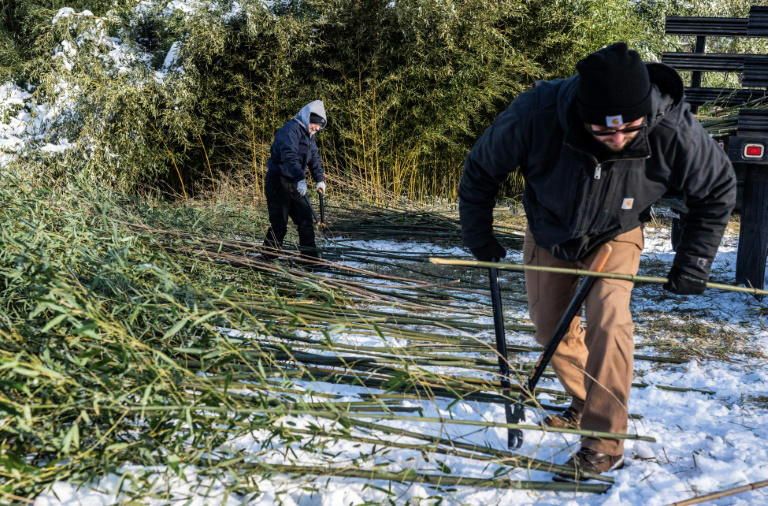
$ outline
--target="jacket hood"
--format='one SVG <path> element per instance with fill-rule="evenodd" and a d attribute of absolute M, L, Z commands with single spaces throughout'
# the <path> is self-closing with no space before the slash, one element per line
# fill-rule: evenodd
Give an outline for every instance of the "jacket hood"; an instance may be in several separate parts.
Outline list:
<path fill-rule="evenodd" d="M 652 101 L 651 112 L 648 119 L 649 123 L 649 129 L 653 128 L 671 109 L 679 104 L 683 98 L 684 85 L 679 75 L 673 68 L 661 63 L 646 63 L 652 85 Z M 573 117 L 572 107 L 577 91 L 579 79 L 577 74 L 562 81 L 557 97 L 558 111 L 558 118 L 563 129 L 567 131 Z"/>
<path fill-rule="evenodd" d="M 651 128 L 661 120 L 671 109 L 675 107 L 683 100 L 684 94 L 684 87 L 683 82 L 678 73 L 672 68 L 667 65 L 660 63 L 646 63 L 651 82 L 654 86 L 652 97 L 652 112 L 649 116 L 649 128 Z"/>
<path fill-rule="evenodd" d="M 327 118 L 323 102 L 320 100 L 316 100 L 307 104 L 295 115 L 293 119 L 299 122 L 308 133 L 309 131 L 309 122 L 310 114 L 313 113 L 322 117 L 326 122 L 327 127 Z"/>

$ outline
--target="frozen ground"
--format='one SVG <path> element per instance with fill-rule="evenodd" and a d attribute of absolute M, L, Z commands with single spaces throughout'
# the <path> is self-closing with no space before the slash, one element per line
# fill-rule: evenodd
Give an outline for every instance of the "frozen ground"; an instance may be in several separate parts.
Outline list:
<path fill-rule="evenodd" d="M 605 495 L 488 489 L 462 486 L 439 489 L 428 486 L 365 481 L 361 479 L 274 476 L 254 479 L 263 493 L 255 497 L 225 495 L 219 483 L 188 468 L 179 476 L 167 469 L 143 469 L 130 466 L 79 489 L 67 483 L 58 483 L 37 498 L 35 505 L 109 505 L 123 498 L 118 491 L 133 482 L 167 491 L 173 499 L 156 504 L 180 501 L 186 504 L 244 504 L 331 505 L 392 502 L 398 504 L 544 504 L 599 505 L 631 504 L 660 505 L 768 479 L 768 358 L 768 334 L 760 318 L 764 305 L 747 295 L 712 291 L 700 297 L 669 296 L 657 285 L 636 286 L 633 302 L 637 345 L 660 339 L 686 339 L 685 346 L 701 347 L 695 336 L 683 335 L 674 325 L 696 324 L 714 333 L 727 332 L 734 347 L 746 352 L 726 353 L 722 359 L 706 358 L 675 365 L 636 360 L 636 381 L 650 386 L 632 389 L 629 411 L 643 418 L 630 420 L 630 432 L 655 437 L 656 443 L 627 441 L 625 468 L 613 473 L 615 484 Z M 374 446 L 339 440 L 329 450 L 335 457 L 323 463 L 294 445 L 293 452 L 265 446 L 262 433 L 230 441 L 232 450 L 252 452 L 255 459 L 278 464 L 288 460 L 302 464 L 353 465 L 360 454 L 376 452 Z M 498 465 L 446 455 L 438 464 L 419 451 L 391 449 L 374 458 L 378 467 L 394 470 L 410 469 L 432 473 L 449 468 L 449 474 L 491 478 Z M 502 449 L 506 447 L 505 429 L 411 421 L 374 421 L 414 431 Z M 476 402 L 459 402 L 449 405 L 447 401 L 407 401 L 403 404 L 420 407 L 424 417 L 444 416 L 469 420 L 504 422 L 503 406 Z M 578 436 L 531 432 L 519 453 L 561 463 L 578 447 Z M 672 259 L 667 229 L 648 229 L 640 274 L 664 275 Z M 363 248 L 459 256 L 463 251 L 421 243 L 379 242 L 346 242 Z M 736 237 L 726 237 L 714 265 L 713 280 L 732 283 L 736 252 Z M 321 383 L 298 383 L 309 391 L 333 393 L 349 400 L 359 400 L 365 389 Z M 723 505 L 768 504 L 768 487 L 714 501 Z M 549 472 L 515 470 L 506 475 L 513 479 L 550 481 Z M 526 318 L 523 303 L 507 304 L 507 321 Z M 375 344 L 375 338 L 356 335 L 334 336 L 358 344 Z M 663 390 L 653 385 L 669 385 L 706 390 L 715 394 Z M 509 342 L 531 343 L 530 335 L 509 332 Z M 528 422 L 538 420 L 541 414 L 528 410 Z M 317 420 L 292 419 L 301 427 Z M 541 386 L 558 387 L 553 380 L 543 380 Z M 418 442 L 405 437 L 393 438 L 400 442 Z M 492 335 L 486 332 L 478 334 L 492 342 Z M 478 321 L 489 322 L 488 316 L 478 316 Z M 519 262 L 519 253 L 507 260 Z M 664 319 L 668 327 L 657 326 Z M 654 353 L 642 347 L 642 353 Z"/>

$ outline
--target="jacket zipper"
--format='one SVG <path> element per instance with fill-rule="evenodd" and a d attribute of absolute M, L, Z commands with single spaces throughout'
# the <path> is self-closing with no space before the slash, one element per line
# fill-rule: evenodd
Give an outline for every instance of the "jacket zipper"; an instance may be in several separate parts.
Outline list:
<path fill-rule="evenodd" d="M 647 160 L 650 156 L 622 158 L 608 159 L 601 162 L 592 154 L 577 147 L 567 142 L 563 143 L 575 151 L 587 156 L 594 162 L 595 166 L 592 179 L 596 181 L 602 179 L 602 168 L 605 163 L 614 163 L 618 161 L 622 161 Z M 585 201 L 582 203 L 587 205 L 582 208 L 583 213 L 576 227 L 579 234 L 586 234 L 587 230 L 588 222 L 591 218 L 591 210 L 593 206 L 589 204 L 594 201 L 594 195 L 597 191 L 593 183 L 589 189 Z M 611 189 L 606 189 L 606 192 Z"/>
<path fill-rule="evenodd" d="M 645 160 L 649 159 L 651 155 L 647 155 L 639 157 L 617 158 L 607 159 L 601 162 L 593 155 L 587 151 L 581 149 L 566 141 L 564 144 L 575 151 L 589 157 L 595 164 L 594 179 L 601 179 L 602 171 L 602 167 L 605 163 L 622 161 Z"/>

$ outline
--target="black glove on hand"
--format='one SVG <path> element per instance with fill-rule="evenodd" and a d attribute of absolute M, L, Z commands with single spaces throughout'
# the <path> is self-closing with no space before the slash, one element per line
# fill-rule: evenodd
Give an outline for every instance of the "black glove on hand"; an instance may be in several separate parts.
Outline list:
<path fill-rule="evenodd" d="M 484 246 L 473 248 L 471 248 L 471 252 L 476 259 L 480 261 L 490 261 L 499 260 L 506 256 L 506 252 L 494 236 L 491 236 L 488 242 Z"/>
<path fill-rule="evenodd" d="M 683 271 L 676 267 L 672 267 L 668 275 L 668 282 L 664 284 L 664 289 L 676 294 L 687 295 L 697 295 L 703 293 L 706 287 L 707 279 Z"/>

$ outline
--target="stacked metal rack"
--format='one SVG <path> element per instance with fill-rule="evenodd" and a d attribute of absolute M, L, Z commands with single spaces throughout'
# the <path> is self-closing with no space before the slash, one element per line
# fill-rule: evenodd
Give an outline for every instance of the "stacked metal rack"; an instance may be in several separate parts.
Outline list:
<path fill-rule="evenodd" d="M 706 37 L 768 37 L 768 6 L 752 6 L 748 18 L 680 17 L 666 18 L 665 33 L 670 34 L 696 36 L 694 53 L 664 52 L 661 61 L 678 70 L 691 72 L 690 86 L 685 88 L 685 95 L 694 112 L 704 103 L 715 103 L 727 107 L 740 106 L 735 129 L 716 138 L 727 151 L 736 171 L 739 187 L 737 210 L 742 215 L 737 258 L 736 282 L 763 289 L 768 248 L 768 136 L 768 108 L 754 108 L 753 103 L 768 99 L 768 55 L 706 53 Z M 742 87 L 738 89 L 701 87 L 701 72 L 727 72 L 740 74 Z"/>

